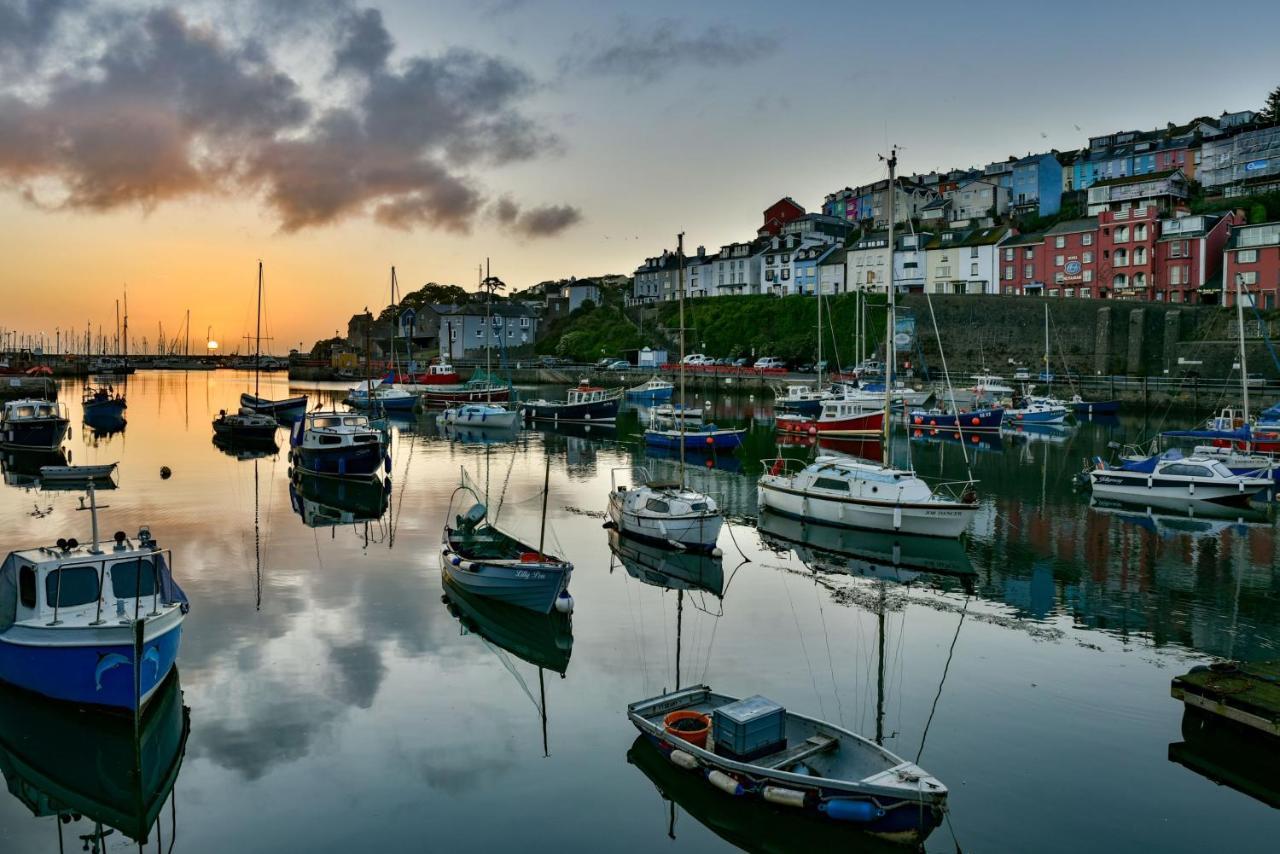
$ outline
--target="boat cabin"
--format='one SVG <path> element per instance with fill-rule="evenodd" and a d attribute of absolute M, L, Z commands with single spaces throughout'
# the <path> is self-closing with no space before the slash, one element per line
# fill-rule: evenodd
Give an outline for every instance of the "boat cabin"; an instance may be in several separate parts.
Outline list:
<path fill-rule="evenodd" d="M 40 628 L 62 626 L 75 627 L 127 624 L 141 617 L 150 620 L 181 606 L 187 600 L 171 577 L 171 552 L 158 548 L 147 529 L 141 528 L 134 543 L 119 531 L 113 544 L 79 545 L 75 540 L 60 540 L 58 545 L 11 552 L 0 567 L 0 635 L 16 624 Z"/>
<path fill-rule="evenodd" d="M 32 421 L 65 418 L 62 404 L 40 399 L 25 398 L 6 402 L 4 408 L 4 422 Z"/>
<path fill-rule="evenodd" d="M 794 477 L 792 488 L 817 496 L 822 492 L 834 498 L 846 497 L 878 501 L 907 502 L 926 502 L 933 499 L 933 490 L 911 471 L 888 468 L 877 464 L 833 457 L 821 457 Z"/>
<path fill-rule="evenodd" d="M 567 404 L 581 404 L 606 401 L 611 399 L 611 393 L 602 387 L 591 386 L 587 380 L 582 380 L 578 386 L 568 391 L 567 398 Z"/>

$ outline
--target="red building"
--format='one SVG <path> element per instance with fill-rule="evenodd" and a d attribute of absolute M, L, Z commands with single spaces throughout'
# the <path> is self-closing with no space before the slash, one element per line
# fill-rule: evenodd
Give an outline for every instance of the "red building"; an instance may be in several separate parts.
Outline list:
<path fill-rule="evenodd" d="M 1234 306 L 1238 275 L 1239 282 L 1260 308 L 1274 310 L 1280 303 L 1280 221 L 1260 224 L 1241 226 L 1234 229 L 1226 246 L 1223 278 L 1224 304 Z"/>
<path fill-rule="evenodd" d="M 1139 207 L 1100 211 L 1098 217 L 1098 249 L 1100 253 L 1099 280 L 1103 288 L 1109 288 L 1111 297 L 1121 299 L 1152 300 L 1156 286 L 1156 240 L 1159 235 L 1158 208 L 1153 204 Z"/>
<path fill-rule="evenodd" d="M 1012 237 L 999 247 L 1000 293 L 1006 295 L 1043 295 L 1045 278 L 1043 262 L 1044 258 L 1044 232 L 1035 232 Z"/>
<path fill-rule="evenodd" d="M 757 233 L 757 237 L 777 236 L 781 233 L 784 225 L 805 215 L 805 209 L 789 197 L 784 197 L 763 211 L 763 224 Z"/>
<path fill-rule="evenodd" d="M 1242 220 L 1235 212 L 1226 214 L 1197 215 L 1161 220 L 1156 246 L 1156 277 L 1154 285 L 1154 300 L 1175 303 L 1215 303 L 1221 290 L 1223 254 L 1232 230 Z"/>
<path fill-rule="evenodd" d="M 1060 222 L 1046 231 L 1043 244 L 1043 289 L 1032 292 L 1052 297 L 1080 298 L 1108 297 L 1109 282 L 1102 273 L 1105 266 L 1099 256 L 1099 221 L 1094 216 Z"/>

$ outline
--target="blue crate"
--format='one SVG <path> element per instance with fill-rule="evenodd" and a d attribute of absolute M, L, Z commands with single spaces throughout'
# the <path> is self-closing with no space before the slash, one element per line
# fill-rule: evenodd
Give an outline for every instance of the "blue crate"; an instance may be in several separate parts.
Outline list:
<path fill-rule="evenodd" d="M 716 752 L 740 759 L 751 759 L 784 749 L 786 745 L 786 710 L 781 705 L 760 695 L 755 695 L 715 709 L 713 713 L 713 727 Z"/>

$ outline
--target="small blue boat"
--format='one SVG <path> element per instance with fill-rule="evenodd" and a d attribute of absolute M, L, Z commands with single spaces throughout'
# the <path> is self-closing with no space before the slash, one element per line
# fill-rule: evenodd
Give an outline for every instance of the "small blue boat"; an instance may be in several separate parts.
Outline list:
<path fill-rule="evenodd" d="M 110 386 L 102 386 L 96 387 L 86 386 L 82 396 L 83 417 L 86 423 L 92 424 L 95 420 L 105 422 L 122 417 L 127 405 L 126 398 L 122 395 L 116 394 Z"/>
<path fill-rule="evenodd" d="M 658 429 L 647 429 L 644 434 L 645 444 L 650 447 L 679 449 L 682 444 L 686 451 L 726 451 L 731 452 L 742 445 L 746 429 L 720 429 L 714 424 L 708 424 L 696 430 Z"/>
<path fill-rule="evenodd" d="M 639 385 L 626 390 L 625 396 L 627 400 L 641 404 L 650 405 L 672 399 L 674 384 L 666 380 L 654 377 Z"/>
<path fill-rule="evenodd" d="M 132 542 L 122 531 L 104 548 L 96 540 L 97 524 L 95 507 L 94 542 L 84 545 L 61 539 L 54 545 L 11 552 L 0 567 L 0 680 L 53 699 L 89 706 L 101 706 L 133 712 L 143 707 L 175 666 L 188 600 L 171 576 L 170 551 L 161 549 L 144 527 Z"/>
<path fill-rule="evenodd" d="M 912 410 L 909 415 L 910 428 L 914 431 L 948 430 L 964 432 L 998 432 L 1005 416 L 1005 409 L 997 407 L 955 412 L 940 409 Z"/>
<path fill-rule="evenodd" d="M 1118 414 L 1121 403 L 1117 400 L 1095 401 L 1086 401 L 1075 395 L 1070 402 L 1071 409 L 1076 415 L 1090 417 L 1113 415 Z"/>
<path fill-rule="evenodd" d="M 543 614 L 550 613 L 553 608 L 566 612 L 573 608 L 567 589 L 573 568 L 572 564 L 526 544 L 497 529 L 487 520 L 487 508 L 469 488 L 460 485 L 454 494 L 464 493 L 477 500 L 467 512 L 456 517 L 453 524 L 444 527 L 440 560 L 443 576 L 465 591 Z"/>
<path fill-rule="evenodd" d="M 342 477 L 372 477 L 383 465 L 389 469 L 390 462 L 382 433 L 372 427 L 367 416 L 348 412 L 326 411 L 315 411 L 294 422 L 290 432 L 291 460 L 298 469 L 309 473 Z"/>

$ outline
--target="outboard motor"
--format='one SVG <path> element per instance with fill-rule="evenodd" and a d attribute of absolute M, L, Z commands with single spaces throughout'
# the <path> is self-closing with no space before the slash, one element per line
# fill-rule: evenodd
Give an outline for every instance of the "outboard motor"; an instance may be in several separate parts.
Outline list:
<path fill-rule="evenodd" d="M 483 503 L 476 503 L 464 514 L 457 516 L 457 528 L 460 532 L 467 533 L 474 531 L 485 518 L 487 514 L 487 509 Z"/>

